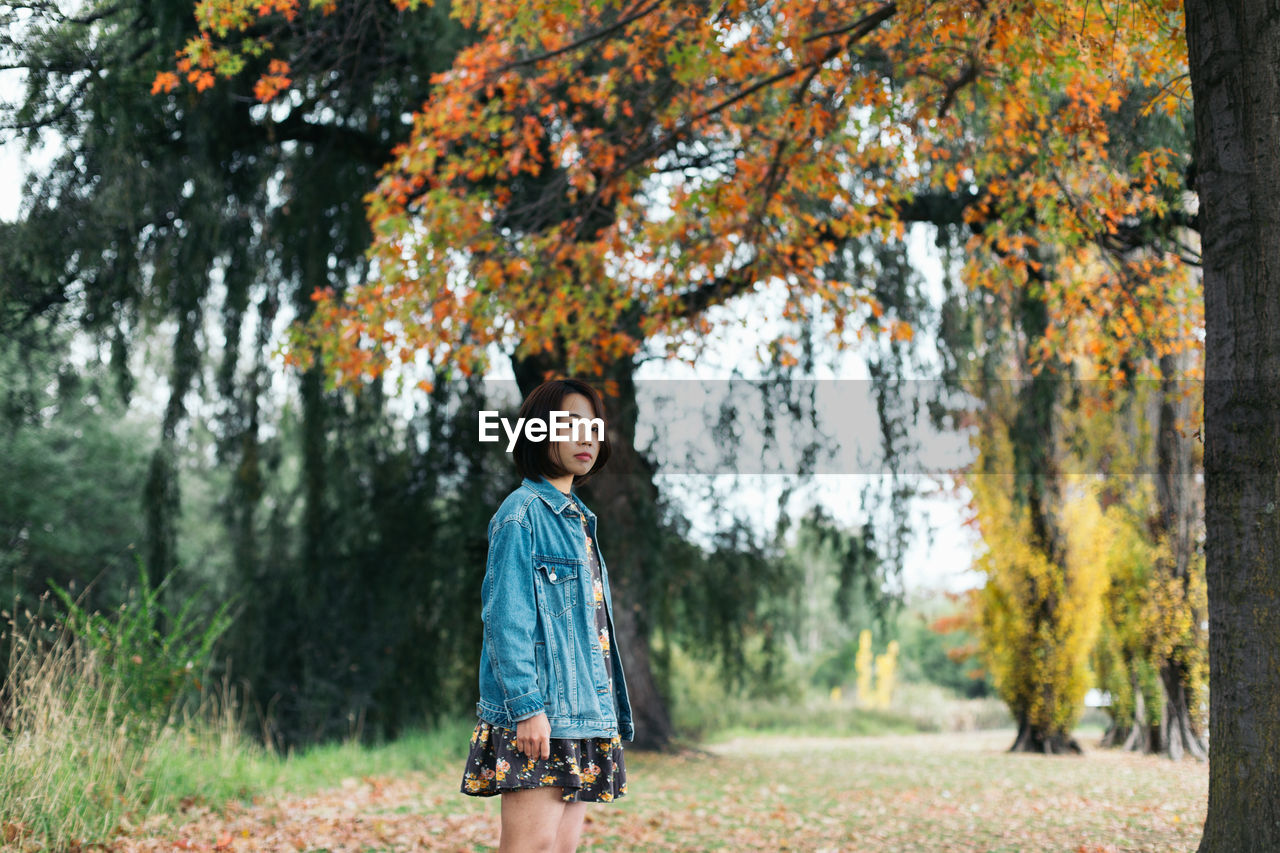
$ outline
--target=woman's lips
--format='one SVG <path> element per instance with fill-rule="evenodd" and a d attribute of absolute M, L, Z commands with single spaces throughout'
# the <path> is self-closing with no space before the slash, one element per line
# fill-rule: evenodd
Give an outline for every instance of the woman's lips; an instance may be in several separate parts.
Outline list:
<path fill-rule="evenodd" d="M 575 458 L 584 461 L 590 461 L 592 457 L 590 453 L 580 453 L 575 455 Z"/>

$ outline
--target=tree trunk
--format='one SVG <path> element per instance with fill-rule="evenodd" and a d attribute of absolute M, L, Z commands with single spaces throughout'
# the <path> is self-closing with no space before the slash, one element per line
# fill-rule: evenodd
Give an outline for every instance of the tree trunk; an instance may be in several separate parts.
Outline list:
<path fill-rule="evenodd" d="M 1191 610 L 1191 630 L 1181 645 L 1158 663 L 1165 699 L 1158 743 L 1148 743 L 1149 750 L 1161 752 L 1172 759 L 1180 759 L 1186 753 L 1199 760 L 1207 760 L 1208 749 L 1190 713 L 1196 685 L 1191 684 L 1189 668 L 1178 652 L 1199 656 L 1203 636 L 1201 626 L 1205 617 L 1189 594 L 1195 541 L 1193 533 L 1200 508 L 1194 479 L 1190 400 L 1181 395 L 1177 380 L 1185 371 L 1185 356 L 1167 354 L 1160 359 L 1161 385 L 1157 443 L 1157 534 L 1169 547 L 1168 556 L 1156 566 L 1157 577 L 1171 576 L 1181 589 L 1183 605 Z"/>
<path fill-rule="evenodd" d="M 146 521 L 146 569 L 149 587 L 154 590 L 177 568 L 177 529 L 181 507 L 176 435 L 179 424 L 186 416 L 185 398 L 192 386 L 201 358 L 196 337 L 203 315 L 200 301 L 202 268 L 174 270 L 173 274 L 179 311 L 169 375 L 169 395 L 162 421 L 160 441 L 152 457 L 143 499 Z M 156 613 L 153 628 L 162 635 L 170 630 L 162 613 Z"/>
<path fill-rule="evenodd" d="M 1210 689 L 1210 752 L 1208 813 L 1199 850 L 1208 853 L 1280 849 L 1280 572 L 1280 321 L 1280 76 L 1280 15 L 1264 0 L 1186 0 L 1186 13 L 1191 79 L 1195 106 L 1196 157 L 1203 254 L 1206 334 L 1205 408 L 1206 570 L 1208 589 Z"/>
<path fill-rule="evenodd" d="M 1145 753 L 1155 750 L 1154 744 L 1158 743 L 1159 731 L 1146 722 L 1146 700 L 1142 682 L 1131 661 L 1126 660 L 1125 664 L 1128 672 L 1134 703 L 1132 716 L 1128 721 L 1113 716 L 1111 724 L 1101 739 L 1100 746 Z"/>
<path fill-rule="evenodd" d="M 1046 732 L 1034 726 L 1024 718 L 1019 720 L 1018 731 L 1014 744 L 1009 748 L 1008 752 L 1037 752 L 1047 754 L 1083 754 L 1083 750 L 1071 734 Z"/>
<path fill-rule="evenodd" d="M 1064 539 L 1058 517 L 1062 504 L 1056 430 L 1060 392 L 1065 377 L 1056 363 L 1045 371 L 1048 378 L 1034 378 L 1025 382 L 1018 393 L 1017 410 L 1011 433 L 1015 457 L 1015 487 L 1028 509 L 1031 528 L 1031 547 L 1041 552 L 1054 571 L 1066 576 Z M 1057 730 L 1042 723 L 1032 723 L 1024 709 L 1014 709 L 1020 728 L 1010 752 L 1083 753 L 1069 731 Z M 1049 626 L 1050 633 L 1055 636 L 1061 620 L 1061 603 L 1053 589 L 1055 579 L 1042 581 L 1029 577 L 1033 597 L 1040 602 L 1028 617 L 1033 626 Z M 1026 293 L 1022 298 L 1020 322 L 1030 341 L 1043 336 L 1047 323 L 1047 306 L 1042 298 Z M 1054 708 L 1063 701 L 1055 682 L 1048 680 L 1034 688 L 1041 692 L 1045 708 Z M 1051 585 L 1042 595 L 1038 588 L 1040 582 Z"/>
<path fill-rule="evenodd" d="M 607 366 L 602 382 L 591 382 L 604 396 L 612 455 L 606 469 L 582 486 L 583 497 L 598 517 L 600 547 L 609 570 L 618 647 L 621 652 L 635 730 L 632 748 L 657 750 L 667 747 L 675 734 L 670 715 L 653 674 L 649 650 L 649 629 L 645 612 L 647 567 L 656 556 L 649 547 L 658 540 L 657 492 L 652 464 L 636 451 L 634 445 L 637 411 L 632 362 L 624 361 Z M 541 355 L 514 362 L 514 369 L 521 394 L 527 396 L 555 366 L 554 361 Z M 605 382 L 616 382 L 616 396 L 607 394 Z"/>
<path fill-rule="evenodd" d="M 1192 695 L 1187 686 L 1187 671 L 1185 666 L 1178 661 L 1168 660 L 1161 666 L 1161 677 L 1165 695 L 1165 712 L 1161 722 L 1161 738 L 1163 753 L 1168 757 L 1175 760 L 1182 759 L 1184 752 L 1199 760 L 1208 760 L 1208 748 L 1190 714 Z"/>
<path fill-rule="evenodd" d="M 1131 678 L 1134 694 L 1134 717 L 1121 749 L 1145 753 L 1159 752 L 1161 739 L 1159 729 L 1147 722 L 1146 698 L 1141 681 L 1135 674 Z"/>

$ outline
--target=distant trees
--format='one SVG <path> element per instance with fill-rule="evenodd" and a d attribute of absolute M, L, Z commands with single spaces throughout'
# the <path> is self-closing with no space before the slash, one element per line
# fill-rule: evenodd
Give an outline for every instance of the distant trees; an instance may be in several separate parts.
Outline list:
<path fill-rule="evenodd" d="M 80 593 L 90 581 L 96 582 L 85 602 L 104 609 L 119 605 L 124 586 L 134 574 L 146 532 L 137 509 L 145 480 L 148 452 L 155 440 L 142 418 L 126 418 L 107 371 L 91 363 L 84 369 L 67 362 L 48 323 L 36 322 L 32 327 L 0 339 L 0 481 L 6 485 L 0 491 L 0 608 L 15 616 L 35 606 L 49 579 L 63 586 L 74 583 Z M 0 673 L 8 663 L 8 631 L 0 644 Z"/>
<path fill-rule="evenodd" d="M 8 10 L 0 42 L 7 63 L 27 73 L 23 98 L 3 115 L 9 132 L 60 140 L 48 170 L 30 178 L 20 221 L 8 226 L 0 252 L 0 322 L 5 340 L 38 342 L 48 353 L 47 369 L 34 388 L 62 373 L 76 406 L 115 413 L 142 396 L 161 398 L 150 440 L 134 440 L 116 456 L 117 474 L 96 453 L 72 480 L 112 501 L 97 519 L 123 518 L 153 583 L 180 568 L 170 591 L 180 597 L 203 581 L 246 594 L 219 658 L 254 688 L 249 728 L 287 746 L 343 735 L 362 725 L 366 735 L 388 734 L 435 711 L 463 711 L 474 674 L 454 659 L 422 656 L 424 648 L 468 649 L 479 616 L 466 603 L 484 530 L 472 521 L 503 483 L 456 435 L 447 412 L 468 390 L 443 387 L 430 412 L 409 425 L 393 426 L 385 394 L 326 392 L 319 372 L 285 377 L 270 357 L 279 322 L 311 311 L 311 290 L 358 278 L 370 232 L 358 199 L 405 129 L 397 103 L 425 96 L 431 72 L 447 66 L 463 37 L 447 17 L 424 14 L 408 29 L 389 5 L 335 17 L 323 26 L 274 34 L 279 45 L 306 45 L 309 57 L 293 74 L 308 93 L 289 106 L 265 112 L 250 93 L 225 87 L 200 99 L 159 99 L 149 91 L 154 70 L 172 60 L 172 41 L 196 31 L 189 2 L 91 4 L 73 13 L 54 3 Z M 50 330 L 96 345 L 114 381 L 75 389 L 75 362 Z M 92 517 L 65 504 L 50 509 L 60 517 L 60 544 L 94 541 L 107 550 L 122 537 L 102 534 Z M 44 442 L 80 425 L 73 405 L 52 409 L 11 397 L 14 410 L 49 427 Z M 126 583 L 133 571 L 113 579 L 120 555 L 107 554 L 96 568 L 65 558 L 55 576 Z M 38 550 L 17 549 L 28 600 L 43 589 Z M 65 454 L 13 460 L 67 475 Z M 42 502 L 31 478 L 5 492 L 15 501 Z M 138 362 L 146 354 L 162 379 L 139 390 Z M 81 455 L 92 446 L 78 442 L 67 453 Z M 140 481 L 134 464 L 145 449 Z"/>

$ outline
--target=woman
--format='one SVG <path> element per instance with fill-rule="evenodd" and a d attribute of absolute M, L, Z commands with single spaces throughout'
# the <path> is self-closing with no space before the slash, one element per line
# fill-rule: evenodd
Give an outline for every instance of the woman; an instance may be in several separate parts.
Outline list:
<path fill-rule="evenodd" d="M 502 795 L 500 853 L 576 850 L 588 802 L 612 802 L 627 793 L 622 741 L 635 737 L 621 660 L 613 638 L 612 605 L 607 570 L 596 543 L 596 517 L 571 489 L 605 466 L 610 450 L 604 435 L 604 411 L 600 395 L 587 383 L 565 379 L 548 381 L 530 393 L 519 411 L 520 418 L 552 425 L 552 411 L 569 413 L 556 419 L 577 430 L 570 440 L 532 441 L 523 430 L 512 451 L 522 482 L 500 505 L 488 526 L 488 559 L 481 591 L 484 628 L 479 673 L 480 699 L 461 791 L 472 796 Z"/>

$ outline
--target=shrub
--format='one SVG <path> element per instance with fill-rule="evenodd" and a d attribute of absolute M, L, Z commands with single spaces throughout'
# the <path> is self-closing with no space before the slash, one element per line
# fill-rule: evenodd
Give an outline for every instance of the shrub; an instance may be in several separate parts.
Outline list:
<path fill-rule="evenodd" d="M 95 653 L 107 676 L 106 681 L 118 692 L 112 699 L 117 714 L 136 720 L 163 722 L 183 706 L 199 700 L 202 676 L 206 673 L 214 645 L 233 621 L 228 612 L 232 602 L 224 602 L 204 625 L 200 623 L 195 608 L 202 599 L 202 589 L 187 597 L 176 616 L 161 603 L 161 594 L 172 579 L 172 573 L 152 590 L 143 562 L 138 558 L 139 584 L 128 592 L 128 600 L 110 617 L 98 612 L 87 613 L 69 593 L 50 579 L 49 584 L 67 610 L 59 620 L 66 633 L 77 638 L 86 651 Z"/>
<path fill-rule="evenodd" d="M 210 734 L 202 722 L 181 721 L 181 731 L 170 720 L 202 686 L 196 674 L 203 672 L 217 638 L 229 625 L 225 604 L 207 625 L 198 624 L 193 614 L 200 594 L 190 597 L 175 617 L 159 604 L 160 588 L 150 589 L 143 572 L 141 585 L 112 617 L 86 613 L 61 588 L 55 588 L 67 609 L 46 623 L 41 602 L 41 614 L 5 615 L 12 639 L 7 672 L 0 691 L 0 844 L 36 844 L 38 849 L 65 849 L 105 840 L 143 816 L 168 805 L 173 787 L 164 782 L 185 762 L 193 744 L 229 742 L 235 751 L 242 751 L 231 720 L 213 721 L 222 731 Z M 197 710 L 202 720 L 210 716 L 203 702 Z M 156 627 L 160 618 L 168 620 L 166 631 Z"/>

